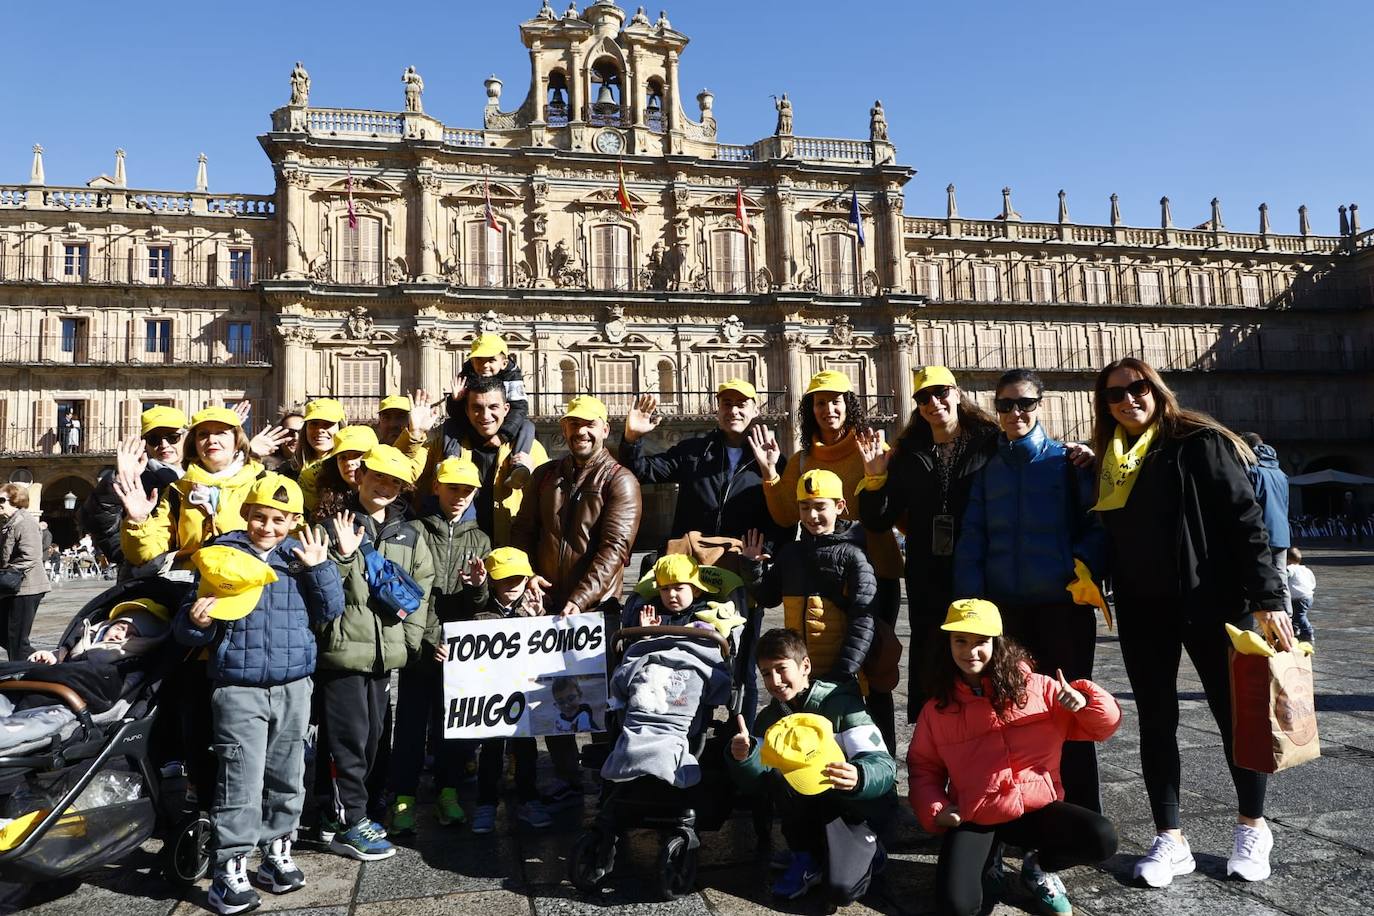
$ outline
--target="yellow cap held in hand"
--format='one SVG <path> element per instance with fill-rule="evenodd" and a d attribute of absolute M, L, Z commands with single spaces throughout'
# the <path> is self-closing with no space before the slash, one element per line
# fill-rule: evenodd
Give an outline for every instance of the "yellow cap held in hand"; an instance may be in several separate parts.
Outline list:
<path fill-rule="evenodd" d="M 765 734 L 760 751 L 760 760 L 763 765 L 778 770 L 793 789 L 802 795 L 817 795 L 833 788 L 824 774 L 825 767 L 832 763 L 845 762 L 844 752 L 836 741 L 831 723 L 823 716 L 811 713 L 796 713 L 784 717 L 772 725 Z"/>
<path fill-rule="evenodd" d="M 1260 635 L 1250 630 L 1242 630 L 1227 622 L 1225 628 L 1236 652 L 1242 655 L 1252 655 L 1266 657 L 1273 657 L 1278 653 Z"/>
<path fill-rule="evenodd" d="M 200 572 L 198 597 L 214 596 L 216 600 L 209 611 L 210 618 L 230 621 L 243 618 L 254 610 L 265 585 L 277 581 L 277 576 L 270 566 L 245 552 L 226 545 L 213 545 L 196 550 L 191 560 Z"/>

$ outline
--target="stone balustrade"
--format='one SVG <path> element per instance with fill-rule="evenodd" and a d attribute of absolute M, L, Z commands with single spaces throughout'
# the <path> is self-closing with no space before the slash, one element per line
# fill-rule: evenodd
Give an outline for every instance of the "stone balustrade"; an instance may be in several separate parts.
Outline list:
<path fill-rule="evenodd" d="M 404 133 L 404 117 L 398 113 L 367 110 L 328 108 L 311 108 L 306 111 L 306 127 L 311 134 L 332 136 L 373 137 L 385 138 L 390 137 L 400 138 Z"/>
<path fill-rule="evenodd" d="M 443 133 L 443 143 L 448 146 L 465 147 L 483 147 L 485 142 L 483 130 L 449 127 L 445 127 Z"/>
<path fill-rule="evenodd" d="M 868 141 L 829 138 L 795 137 L 793 141 L 793 157 L 808 161 L 855 162 L 870 163 L 874 161 L 874 148 L 872 143 Z"/>
<path fill-rule="evenodd" d="M 271 218 L 275 212 L 275 197 L 271 195 L 211 194 L 204 192 L 187 192 L 69 187 L 12 185 L 0 187 L 0 209 L 19 209 L 66 211 L 146 212 L 174 215 L 206 215 L 241 218 Z"/>

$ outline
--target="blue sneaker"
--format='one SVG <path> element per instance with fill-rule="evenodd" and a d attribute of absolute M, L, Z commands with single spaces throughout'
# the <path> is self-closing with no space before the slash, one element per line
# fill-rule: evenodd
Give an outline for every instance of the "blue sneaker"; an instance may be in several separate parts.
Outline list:
<path fill-rule="evenodd" d="M 821 882 L 822 876 L 820 869 L 809 852 L 796 852 L 786 871 L 772 886 L 772 895 L 789 900 L 800 898 Z"/>
<path fill-rule="evenodd" d="M 474 834 L 483 835 L 492 833 L 495 829 L 497 810 L 496 805 L 479 805 L 475 809 L 471 823 L 471 829 Z"/>
<path fill-rule="evenodd" d="M 375 829 L 375 824 L 367 818 L 363 818 L 335 836 L 329 845 L 332 852 L 362 861 L 372 861 L 388 858 L 395 854 L 395 847 Z"/>

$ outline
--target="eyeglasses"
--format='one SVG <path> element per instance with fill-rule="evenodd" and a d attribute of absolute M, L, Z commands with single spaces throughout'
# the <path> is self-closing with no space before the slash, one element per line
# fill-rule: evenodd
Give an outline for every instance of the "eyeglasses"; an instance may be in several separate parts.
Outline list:
<path fill-rule="evenodd" d="M 994 400 L 995 409 L 1000 414 L 1007 414 L 1015 410 L 1025 413 L 1029 413 L 1036 410 L 1041 400 L 1039 397 L 1023 397 L 1019 398 L 998 398 Z"/>
<path fill-rule="evenodd" d="M 940 385 L 938 386 L 930 386 L 922 389 L 915 394 L 915 400 L 917 404 L 923 406 L 929 403 L 934 397 L 943 400 L 948 397 L 949 393 L 953 390 L 952 386 Z"/>
<path fill-rule="evenodd" d="M 175 445 L 179 443 L 183 437 L 183 433 L 179 431 L 168 433 L 162 433 L 154 431 L 145 436 L 145 440 L 149 445 L 156 446 L 163 444 Z"/>
<path fill-rule="evenodd" d="M 1129 394 L 1133 399 L 1140 400 L 1153 392 L 1153 388 L 1149 380 L 1141 378 L 1125 386 L 1110 386 L 1105 388 L 1105 395 L 1109 404 L 1116 404 L 1123 402 Z"/>
<path fill-rule="evenodd" d="M 8 497 L 0 496 L 0 506 L 8 505 L 9 503 Z"/>

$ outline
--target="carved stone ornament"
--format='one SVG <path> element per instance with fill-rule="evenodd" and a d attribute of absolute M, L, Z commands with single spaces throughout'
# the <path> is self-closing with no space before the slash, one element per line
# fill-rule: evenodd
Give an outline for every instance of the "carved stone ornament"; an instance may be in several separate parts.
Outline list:
<path fill-rule="evenodd" d="M 863 291 L 866 296 L 873 296 L 877 294 L 879 289 L 879 280 L 875 271 L 866 271 L 863 277 Z"/>
<path fill-rule="evenodd" d="M 610 305 L 607 309 L 608 320 L 604 324 L 603 331 L 605 338 L 612 343 L 619 343 L 624 340 L 628 332 L 628 326 L 624 319 L 624 310 L 622 306 L 616 305 Z"/>
<path fill-rule="evenodd" d="M 833 343 L 843 346 L 851 345 L 853 338 L 853 327 L 847 314 L 838 314 L 833 321 L 831 328 L 831 338 Z"/>
<path fill-rule="evenodd" d="M 357 340 L 367 339 L 371 336 L 374 328 L 373 320 L 364 306 L 352 306 L 345 321 L 345 330 L 348 337 Z"/>
<path fill-rule="evenodd" d="M 443 329 L 436 327 L 426 327 L 415 330 L 415 336 L 422 345 L 444 347 L 450 343 L 450 338 L 448 333 Z"/>
<path fill-rule="evenodd" d="M 277 326 L 277 331 L 284 344 L 307 346 L 313 345 L 317 340 L 317 333 L 309 327 L 298 325 L 286 326 L 288 327 Z"/>
<path fill-rule="evenodd" d="M 724 340 L 731 343 L 737 342 L 743 337 L 745 324 L 737 315 L 732 314 L 725 319 L 721 325 L 721 335 Z"/>
<path fill-rule="evenodd" d="M 289 169 L 282 172 L 282 180 L 286 182 L 290 187 L 300 189 L 308 189 L 311 179 L 309 173 L 299 169 Z"/>
<path fill-rule="evenodd" d="M 502 333 L 504 324 L 503 320 L 499 314 L 494 310 L 489 310 L 482 315 L 478 322 L 478 326 L 480 333 L 489 333 L 498 334 Z"/>

